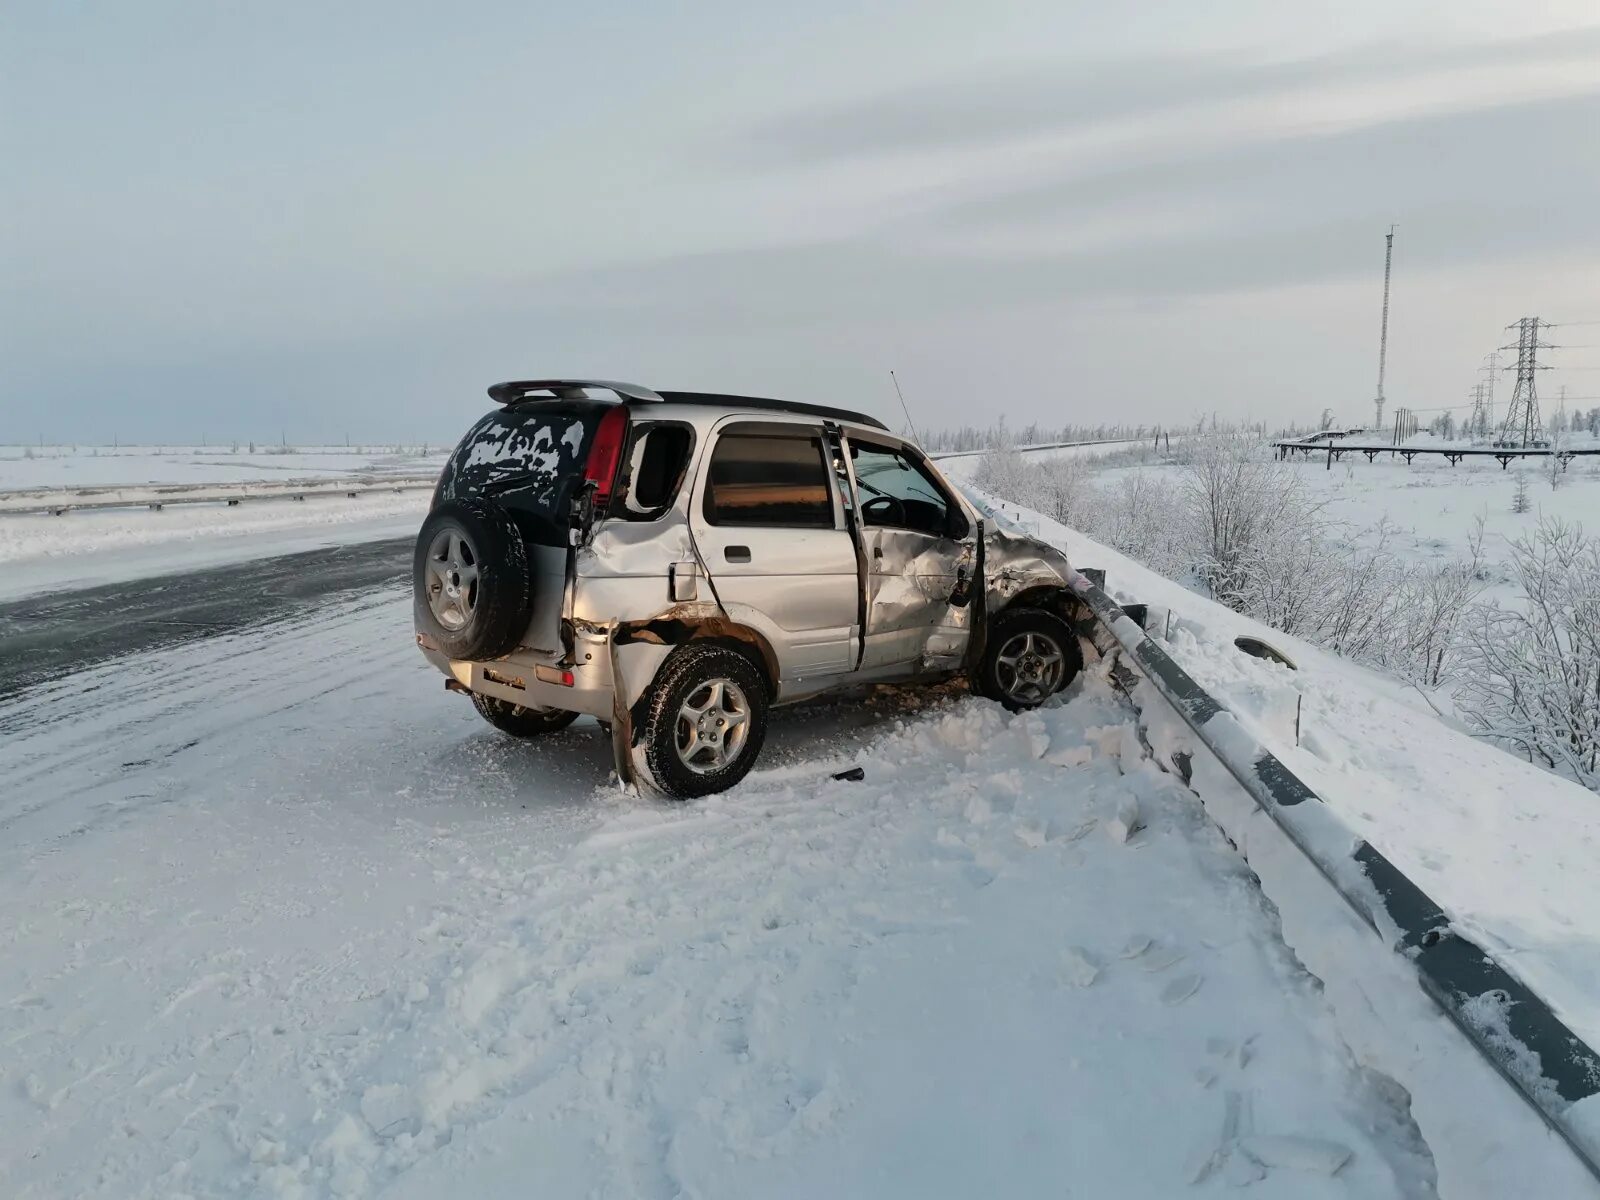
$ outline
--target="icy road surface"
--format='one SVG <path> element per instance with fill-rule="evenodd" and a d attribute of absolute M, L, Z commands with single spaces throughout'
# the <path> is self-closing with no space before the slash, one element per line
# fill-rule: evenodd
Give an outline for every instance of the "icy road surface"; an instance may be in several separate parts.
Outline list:
<path fill-rule="evenodd" d="M 1431 1195 L 1434 1169 L 1397 1089 L 1353 1067 L 1316 986 L 1287 951 L 1255 882 L 1188 793 L 1144 760 L 1124 701 L 1093 677 L 1052 709 L 1022 717 L 953 693 L 806 709 L 776 718 L 763 767 L 730 795 L 682 807 L 624 795 L 607 783 L 607 745 L 588 721 L 540 742 L 518 743 L 490 729 L 415 655 L 405 592 L 384 587 L 273 615 L 263 625 L 98 664 L 0 700 L 0 1194 L 9 1197 L 325 1196 L 912 1197 L 1225 1195 L 1244 1182 L 1260 1197 Z M 848 761 L 865 766 L 866 783 L 829 780 Z"/>

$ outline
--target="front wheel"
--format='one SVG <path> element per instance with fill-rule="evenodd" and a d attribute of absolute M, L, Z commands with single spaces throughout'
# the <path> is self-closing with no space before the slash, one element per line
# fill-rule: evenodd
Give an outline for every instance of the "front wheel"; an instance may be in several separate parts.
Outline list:
<path fill-rule="evenodd" d="M 723 791 L 737 784 L 750 771 L 764 741 L 768 700 L 766 682 L 751 661 L 741 653 L 722 645 L 691 643 L 675 652 L 664 665 L 652 690 L 642 730 L 646 764 L 656 787 L 675 799 L 690 799 Z"/>
<path fill-rule="evenodd" d="M 526 738 L 557 731 L 570 725 L 580 714 L 565 710 L 535 706 L 521 706 L 502 699 L 475 692 L 470 695 L 475 708 L 486 720 L 497 728 L 514 736 Z"/>
<path fill-rule="evenodd" d="M 1066 686 L 1081 670 L 1081 652 L 1075 636 L 1065 621 L 1044 609 L 1022 608 L 1004 611 L 990 625 L 984 653 L 974 673 L 974 686 L 980 693 L 1014 711 L 1037 707 Z"/>

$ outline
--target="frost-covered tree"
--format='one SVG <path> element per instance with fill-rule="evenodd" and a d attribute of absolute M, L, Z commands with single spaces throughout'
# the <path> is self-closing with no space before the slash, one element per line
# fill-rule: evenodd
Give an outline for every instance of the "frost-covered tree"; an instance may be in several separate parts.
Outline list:
<path fill-rule="evenodd" d="M 1517 607 L 1479 606 L 1467 630 L 1466 659 L 1457 698 L 1459 710 L 1490 738 L 1514 748 L 1531 760 L 1568 774 L 1591 789 L 1600 790 L 1600 538 L 1585 534 L 1581 526 L 1546 517 L 1531 533 L 1512 542 L 1510 566 L 1525 599 Z"/>
<path fill-rule="evenodd" d="M 1308 496 L 1294 471 L 1264 455 L 1262 443 L 1254 435 L 1233 431 L 1217 431 L 1196 439 L 1188 458 L 1181 487 L 1192 525 L 1199 574 L 1214 596 L 1235 607 L 1248 607 L 1243 594 L 1260 568 L 1259 560 L 1272 543 L 1296 538 L 1296 526 L 1311 523 L 1322 506 Z"/>

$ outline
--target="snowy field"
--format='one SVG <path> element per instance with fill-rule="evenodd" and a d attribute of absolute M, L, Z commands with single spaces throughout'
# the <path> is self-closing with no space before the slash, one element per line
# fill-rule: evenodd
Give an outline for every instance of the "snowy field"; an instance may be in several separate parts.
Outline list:
<path fill-rule="evenodd" d="M 1443 459 L 1418 457 L 1410 466 L 1382 455 L 1371 464 L 1348 457 L 1328 470 L 1324 462 L 1292 459 L 1285 464 L 1327 507 L 1327 513 L 1353 533 L 1372 530 L 1382 521 L 1393 527 L 1392 547 L 1405 554 L 1434 562 L 1466 558 L 1477 518 L 1484 520 L 1486 558 L 1492 563 L 1504 562 L 1506 541 L 1535 530 L 1542 516 L 1555 516 L 1600 532 L 1600 457 L 1574 459 L 1553 489 L 1548 462 L 1521 459 L 1504 470 L 1493 460 L 1465 461 L 1453 468 Z M 1531 511 L 1517 515 L 1512 509 L 1519 479 L 1524 480 Z"/>
<path fill-rule="evenodd" d="M 253 454 L 245 444 L 236 450 L 231 446 L 131 446 L 115 447 L 65 446 L 0 446 L 0 492 L 36 488 L 90 488 L 151 484 L 211 484 L 353 475 L 409 475 L 439 472 L 449 447 L 298 447 L 286 448 L 258 446 Z"/>
<path fill-rule="evenodd" d="M 1018 447 L 1016 452 L 1033 461 L 1062 459 L 1096 460 L 1116 455 L 1134 447 L 1148 444 L 1144 442 L 1098 442 L 1077 445 L 1036 448 Z M 970 479 L 987 451 L 974 452 L 936 453 L 931 455 L 943 473 L 952 481 L 963 482 Z"/>

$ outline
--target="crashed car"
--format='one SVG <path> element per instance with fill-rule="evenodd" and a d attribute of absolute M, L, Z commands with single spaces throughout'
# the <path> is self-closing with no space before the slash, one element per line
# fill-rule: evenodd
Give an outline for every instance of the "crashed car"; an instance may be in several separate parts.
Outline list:
<path fill-rule="evenodd" d="M 761 752 L 769 709 L 864 684 L 932 683 L 965 673 L 976 691 L 1014 710 L 1038 706 L 1072 680 L 1082 666 L 1067 559 L 1051 546 L 990 527 L 919 449 L 870 417 L 839 409 L 744 396 L 667 391 L 608 381 L 537 380 L 500 383 L 488 389 L 497 406 L 474 424 L 444 465 L 414 555 L 415 630 L 421 652 L 500 730 L 524 738 L 559 730 L 586 713 L 609 728 L 618 778 L 682 799 L 720 792 L 742 779 Z"/>

